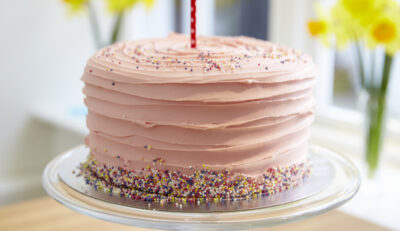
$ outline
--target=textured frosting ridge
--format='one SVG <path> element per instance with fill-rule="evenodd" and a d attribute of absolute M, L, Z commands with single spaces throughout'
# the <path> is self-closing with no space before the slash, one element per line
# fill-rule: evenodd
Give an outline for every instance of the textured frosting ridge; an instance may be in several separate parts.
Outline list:
<path fill-rule="evenodd" d="M 139 169 L 152 164 L 154 159 L 160 158 L 165 161 L 164 168 L 187 172 L 207 166 L 216 171 L 228 169 L 233 172 L 249 175 L 256 175 L 275 165 L 287 165 L 303 161 L 306 157 L 309 128 L 313 119 L 314 102 L 312 91 L 316 79 L 317 71 L 309 56 L 295 50 L 247 37 L 198 37 L 198 49 L 190 49 L 189 38 L 183 35 L 172 34 L 166 38 L 161 38 L 119 43 L 102 49 L 93 56 L 88 62 L 82 79 L 85 83 L 84 92 L 86 96 L 85 102 L 89 110 L 86 123 L 91 133 L 84 140 L 99 163 L 120 166 L 129 170 Z"/>

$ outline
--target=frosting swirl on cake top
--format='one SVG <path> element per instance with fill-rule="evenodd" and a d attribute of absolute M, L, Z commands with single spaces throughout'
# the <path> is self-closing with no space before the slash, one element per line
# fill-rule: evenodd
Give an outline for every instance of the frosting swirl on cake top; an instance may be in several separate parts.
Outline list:
<path fill-rule="evenodd" d="M 198 37 L 198 49 L 190 49 L 188 36 L 177 34 L 172 34 L 165 38 L 160 38 L 126 42 L 113 45 L 101 50 L 91 58 L 86 68 L 100 71 L 111 72 L 115 74 L 108 77 L 113 79 L 118 75 L 117 81 L 129 83 L 205 83 L 228 82 L 240 82 L 249 83 L 253 82 L 268 83 L 273 83 L 310 77 L 317 71 L 311 61 L 310 57 L 296 50 L 280 46 L 264 41 L 247 37 Z"/>

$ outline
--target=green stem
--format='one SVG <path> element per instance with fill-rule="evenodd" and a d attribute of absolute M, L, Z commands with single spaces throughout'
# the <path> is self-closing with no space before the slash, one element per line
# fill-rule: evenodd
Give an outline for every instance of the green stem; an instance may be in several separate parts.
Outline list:
<path fill-rule="evenodd" d="M 91 5 L 91 1 L 87 1 L 86 4 L 88 10 L 89 16 L 89 20 L 91 25 L 93 37 L 95 41 L 97 48 L 101 48 L 103 44 L 102 44 L 101 40 L 100 29 L 97 18 L 96 12 L 92 4 Z"/>
<path fill-rule="evenodd" d="M 123 19 L 124 13 L 123 11 L 122 11 L 118 13 L 117 16 L 113 29 L 112 36 L 110 42 L 112 44 L 118 41 L 120 34 L 120 30 Z"/>
<path fill-rule="evenodd" d="M 383 77 L 382 81 L 381 90 L 382 91 L 386 94 L 388 87 L 388 83 L 389 83 L 391 67 L 393 59 L 393 57 L 391 55 L 385 54 L 384 66 L 383 73 Z"/>
<path fill-rule="evenodd" d="M 370 56 L 371 60 L 370 69 L 370 79 L 369 77 L 370 84 L 370 88 L 373 88 L 375 85 L 375 67 L 376 63 L 375 62 L 376 58 L 376 54 L 375 50 L 372 50 Z"/>
<path fill-rule="evenodd" d="M 359 43 L 360 42 L 355 42 L 356 46 L 356 52 L 358 63 L 359 71 L 361 78 L 361 85 L 363 89 L 367 89 L 369 87 L 366 84 L 365 74 L 364 67 L 364 60 L 361 51 L 361 47 Z"/>
<path fill-rule="evenodd" d="M 385 57 L 383 70 L 382 77 L 382 82 L 379 88 L 371 88 L 369 94 L 370 98 L 368 100 L 367 110 L 368 122 L 368 130 L 366 143 L 367 147 L 366 153 L 366 157 L 369 169 L 369 177 L 373 176 L 376 170 L 378 165 L 379 155 L 381 149 L 382 143 L 382 134 L 384 129 L 385 123 L 384 116 L 385 118 L 386 101 L 388 85 L 390 77 L 390 73 L 392 61 L 393 60 L 392 56 L 386 54 Z"/>

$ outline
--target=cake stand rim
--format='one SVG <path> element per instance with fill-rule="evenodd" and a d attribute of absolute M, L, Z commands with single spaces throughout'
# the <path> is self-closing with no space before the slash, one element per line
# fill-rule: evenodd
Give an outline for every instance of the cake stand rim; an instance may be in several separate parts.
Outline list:
<path fill-rule="evenodd" d="M 158 214 L 169 215 L 178 215 L 183 219 L 169 220 L 160 220 L 160 218 L 138 217 L 133 217 L 126 215 L 112 213 L 97 208 L 84 206 L 86 205 L 67 197 L 61 193 L 59 188 L 55 187 L 51 182 L 52 179 L 57 180 L 66 186 L 68 185 L 61 180 L 58 175 L 50 175 L 51 170 L 55 170 L 63 159 L 74 150 L 78 148 L 82 148 L 82 145 L 72 148 L 62 153 L 49 162 L 44 171 L 42 177 L 42 184 L 46 192 L 58 202 L 78 212 L 100 219 L 128 225 L 132 225 L 133 220 L 140 223 L 135 223 L 135 226 L 151 228 L 166 228 L 165 225 L 169 227 L 175 227 L 191 225 L 199 225 L 203 228 L 212 228 L 217 225 L 226 227 L 230 225 L 237 229 L 247 228 L 251 226 L 252 228 L 271 226 L 296 221 L 314 216 L 338 207 L 350 200 L 358 191 L 361 183 L 359 171 L 352 161 L 342 154 L 337 153 L 330 150 L 314 144 L 310 144 L 310 150 L 320 149 L 327 154 L 333 156 L 347 165 L 348 169 L 352 171 L 355 178 L 355 184 L 350 187 L 338 197 L 331 201 L 320 204 L 303 211 L 301 210 L 284 216 L 268 218 L 260 217 L 256 219 L 222 221 L 217 219 L 207 220 L 191 220 L 194 218 L 209 218 L 217 216 L 220 217 L 234 215 L 248 215 L 261 214 L 270 208 L 261 208 L 249 210 L 222 212 L 194 213 L 159 211 L 129 207 L 129 209 L 138 213 L 144 213 L 150 215 Z M 122 205 L 114 204 L 115 207 L 125 207 Z M 151 222 L 157 222 L 152 225 L 148 225 Z M 94 197 L 90 199 L 96 200 Z M 296 201 L 288 203 L 296 203 Z M 277 207 L 286 205 L 278 205 Z"/>

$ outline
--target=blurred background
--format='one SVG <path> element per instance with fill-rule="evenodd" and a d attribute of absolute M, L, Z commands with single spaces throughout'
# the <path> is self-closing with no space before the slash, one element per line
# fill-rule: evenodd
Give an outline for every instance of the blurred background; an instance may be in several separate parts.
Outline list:
<path fill-rule="evenodd" d="M 45 195 L 40 182 L 41 174 L 46 164 L 57 155 L 75 146 L 83 143 L 83 138 L 87 132 L 85 121 L 86 110 L 83 104 L 82 84 L 80 78 L 87 60 L 97 49 L 92 33 L 89 18 L 86 12 L 71 13 L 63 0 L 17 0 L 0 2 L 0 109 L 0 206 Z M 317 1 L 328 5 L 335 1 L 295 0 L 199 0 L 198 5 L 198 33 L 204 35 L 245 35 L 259 38 L 294 47 L 312 55 L 320 70 L 320 76 L 315 92 L 318 103 L 316 121 L 312 128 L 312 142 L 345 154 L 361 166 L 363 149 L 363 131 L 362 114 L 358 108 L 354 64 L 350 48 L 339 51 L 325 47 L 316 40 L 309 36 L 306 25 L 308 20 L 315 16 L 313 5 Z M 395 57 L 388 99 L 389 105 L 387 132 L 385 138 L 379 180 L 363 184 L 361 191 L 352 201 L 340 209 L 344 211 L 390 228 L 400 230 L 398 215 L 400 211 L 400 113 L 400 65 L 399 58 Z M 121 40 L 127 40 L 165 36 L 171 32 L 189 33 L 189 0 L 159 0 L 149 9 L 139 4 L 127 12 L 124 21 L 121 25 Z M 103 5 L 102 1 L 94 1 L 102 36 L 108 36 L 114 19 Z M 376 193 L 370 193 L 371 187 L 367 185 L 371 183 L 374 189 L 379 188 Z"/>

